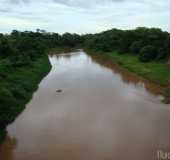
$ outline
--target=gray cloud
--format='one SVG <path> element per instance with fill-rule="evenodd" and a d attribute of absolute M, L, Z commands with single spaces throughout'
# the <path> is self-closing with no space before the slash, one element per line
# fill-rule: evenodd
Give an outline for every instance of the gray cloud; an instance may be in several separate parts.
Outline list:
<path fill-rule="evenodd" d="M 71 6 L 88 7 L 91 7 L 97 5 L 106 5 L 106 4 L 122 2 L 127 1 L 125 0 L 92 0 L 88 1 L 84 0 L 52 0 L 56 3 L 62 4 L 66 5 Z"/>
<path fill-rule="evenodd" d="M 67 31 L 70 32 L 77 32 L 82 33 L 93 32 L 97 32 L 114 27 L 119 28 L 127 29 L 134 28 L 138 26 L 159 27 L 165 30 L 170 30 L 170 24 L 169 20 L 170 14 L 170 0 L 155 0 L 157 1 L 149 0 L 86 0 L 0 0 L 0 32 L 9 31 L 13 29 L 28 30 L 39 28 L 62 33 Z"/>
<path fill-rule="evenodd" d="M 12 4 L 25 3 L 29 3 L 31 1 L 29 0 L 8 0 L 8 3 Z"/>
<path fill-rule="evenodd" d="M 44 1 L 44 3 L 49 3 L 47 2 L 52 1 L 56 3 L 70 6 L 84 7 L 96 5 L 100 5 L 117 2 L 122 2 L 127 0 L 93 0 L 89 1 L 83 0 L 50 0 L 46 1 L 46 0 L 42 0 L 42 2 Z M 10 4 L 28 3 L 31 2 L 36 2 L 33 0 L 8 0 L 6 1 Z"/>

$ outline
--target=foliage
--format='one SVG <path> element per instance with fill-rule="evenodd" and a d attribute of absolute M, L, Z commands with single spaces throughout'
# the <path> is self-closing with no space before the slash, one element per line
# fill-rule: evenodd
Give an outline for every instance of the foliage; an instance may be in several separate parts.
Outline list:
<path fill-rule="evenodd" d="M 140 50 L 140 54 L 139 58 L 141 61 L 142 62 L 148 62 L 156 58 L 157 54 L 157 52 L 154 46 L 150 45 L 144 47 Z"/>
<path fill-rule="evenodd" d="M 39 82 L 42 78 L 50 69 L 50 65 L 46 54 L 45 53 L 49 46 L 46 47 L 47 41 L 42 34 L 29 32 L 23 32 L 13 31 L 11 35 L 0 35 L 0 93 L 0 138 L 1 140 L 5 132 L 4 130 L 7 125 L 12 122 L 19 113 L 23 110 L 25 105 L 31 97 L 33 92 L 36 89 Z"/>
<path fill-rule="evenodd" d="M 125 30 L 113 29 L 101 33 L 80 35 L 76 34 L 65 33 L 61 35 L 57 33 L 50 33 L 43 30 L 37 29 L 36 32 L 28 31 L 21 32 L 16 30 L 12 31 L 12 33 L 8 35 L 0 34 L 0 106 L 0 139 L 6 125 L 12 122 L 19 113 L 23 110 L 25 105 L 31 97 L 33 92 L 37 87 L 37 85 L 42 78 L 50 69 L 50 65 L 46 55 L 46 53 L 49 49 L 56 48 L 70 48 L 82 46 L 91 49 L 100 53 L 104 53 L 112 59 L 117 61 L 130 70 L 149 79 L 162 85 L 169 85 L 170 73 L 170 69 L 166 62 L 170 56 L 170 34 L 157 28 L 150 28 L 140 27 L 133 30 Z"/>
<path fill-rule="evenodd" d="M 166 60 L 168 59 L 166 58 L 170 56 L 170 34 L 167 32 L 162 31 L 161 29 L 155 28 L 150 28 L 140 27 L 133 30 L 122 30 L 114 29 L 110 30 L 100 33 L 92 35 L 85 35 L 83 36 L 84 42 L 84 47 L 89 48 L 97 51 L 108 52 L 130 53 L 136 54 L 136 55 L 140 57 L 139 59 L 144 62 L 148 62 L 154 60 Z"/>
<path fill-rule="evenodd" d="M 11 47 L 7 39 L 2 35 L 0 37 L 0 57 L 3 58 L 4 58 L 13 54 L 14 52 L 14 51 Z"/>
<path fill-rule="evenodd" d="M 4 132 L 4 128 L 15 119 L 16 116 L 23 110 L 25 105 L 31 97 L 33 92 L 37 87 L 37 85 L 44 75 L 50 70 L 50 65 L 46 53 L 49 49 L 59 47 L 67 47 L 65 48 L 75 47 L 80 44 L 81 40 L 81 36 L 74 34 L 66 33 L 62 35 L 55 33 L 48 33 L 43 30 L 37 29 L 37 32 L 24 31 L 26 32 L 20 32 L 14 29 L 10 35 L 6 35 L 0 34 L 0 82 L 1 80 L 0 87 L 0 140 Z"/>
<path fill-rule="evenodd" d="M 12 122 L 19 113 L 23 110 L 26 103 L 28 102 L 32 95 L 33 91 L 35 91 L 39 82 L 50 69 L 50 65 L 47 56 L 43 55 L 38 58 L 30 63 L 30 66 L 25 65 L 21 67 L 9 68 L 8 67 L 3 61 L 2 65 L 0 60 L 1 67 L 0 70 L 1 75 L 2 73 L 4 77 L 0 77 L 1 81 L 0 88 L 0 135 L 1 137 L 1 132 L 4 133 L 3 128 L 8 124 Z"/>
<path fill-rule="evenodd" d="M 140 50 L 142 47 L 143 46 L 142 41 L 135 41 L 131 44 L 130 49 L 131 54 L 132 53 L 139 54 Z"/>

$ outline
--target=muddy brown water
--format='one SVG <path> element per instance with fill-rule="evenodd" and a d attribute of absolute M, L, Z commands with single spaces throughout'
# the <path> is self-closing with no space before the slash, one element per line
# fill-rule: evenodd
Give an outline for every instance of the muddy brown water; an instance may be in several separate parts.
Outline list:
<path fill-rule="evenodd" d="M 31 101 L 28 103 L 24 112 L 19 115 L 13 124 L 9 125 L 7 129 L 8 133 L 5 141 L 0 147 L 0 160 L 125 160 L 153 160 L 157 159 L 157 151 L 170 152 L 170 106 L 166 105 L 161 102 L 162 96 L 159 94 L 161 89 L 157 86 L 125 72 L 118 67 L 107 62 L 105 64 L 99 62 L 100 60 L 91 57 L 81 50 L 64 54 L 49 56 L 52 66 L 52 70 L 41 82 Z M 61 93 L 56 91 L 61 89 Z"/>

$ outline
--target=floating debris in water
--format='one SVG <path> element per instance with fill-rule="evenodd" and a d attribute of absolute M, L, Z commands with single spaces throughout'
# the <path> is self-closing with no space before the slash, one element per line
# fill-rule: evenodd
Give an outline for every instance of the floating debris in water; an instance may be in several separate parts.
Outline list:
<path fill-rule="evenodd" d="M 60 89 L 58 90 L 56 90 L 56 92 L 61 93 L 63 91 Z"/>

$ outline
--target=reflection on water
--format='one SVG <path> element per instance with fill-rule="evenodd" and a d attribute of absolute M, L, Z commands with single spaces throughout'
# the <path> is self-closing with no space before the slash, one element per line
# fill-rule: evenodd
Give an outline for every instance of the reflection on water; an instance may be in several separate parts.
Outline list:
<path fill-rule="evenodd" d="M 67 54 L 53 55 L 49 57 L 52 65 L 52 69 L 48 76 L 41 82 L 37 91 L 23 113 L 17 118 L 15 122 L 8 127 L 8 135 L 4 143 L 0 147 L 0 160 L 54 160 L 58 159 L 65 160 L 114 160 L 112 159 L 120 160 L 124 159 L 131 160 L 152 160 L 156 159 L 156 152 L 161 149 L 170 152 L 170 143 L 169 139 L 170 131 L 169 125 L 170 117 L 170 108 L 161 102 L 161 95 L 160 97 L 161 88 L 126 72 L 108 61 L 104 64 L 99 57 L 91 57 L 87 55 L 82 51 L 78 51 Z M 59 93 L 55 92 L 60 89 L 63 91 Z"/>
<path fill-rule="evenodd" d="M 150 92 L 155 95 L 159 95 L 160 96 L 163 92 L 164 88 L 163 88 L 160 86 L 153 83 L 134 74 L 129 72 L 125 69 L 121 67 L 117 64 L 114 64 L 112 60 L 109 59 L 105 56 L 99 55 L 97 54 L 92 56 L 93 59 L 92 60 L 97 63 L 100 63 L 100 65 L 104 65 L 103 66 L 108 68 L 112 70 L 114 74 L 118 74 L 125 83 L 133 84 L 134 85 L 141 86 L 147 90 L 149 92 Z"/>
<path fill-rule="evenodd" d="M 17 145 L 16 139 L 14 138 L 12 138 L 8 136 L 6 136 L 6 139 L 2 146 L 0 146 L 0 155 L 1 153 L 0 158 L 2 160 L 10 160 L 14 158 L 14 157 L 13 153 Z"/>

